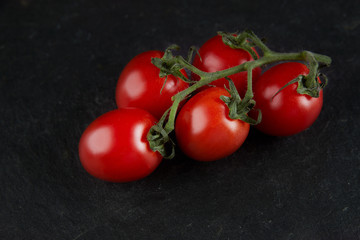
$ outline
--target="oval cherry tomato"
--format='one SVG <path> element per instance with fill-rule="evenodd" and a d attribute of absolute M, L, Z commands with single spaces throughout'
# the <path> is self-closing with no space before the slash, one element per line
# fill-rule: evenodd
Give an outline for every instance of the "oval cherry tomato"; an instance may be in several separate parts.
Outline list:
<path fill-rule="evenodd" d="M 244 63 L 253 60 L 250 54 L 246 51 L 242 49 L 234 49 L 223 43 L 221 36 L 217 35 L 206 42 L 200 47 L 199 52 L 201 59 L 196 55 L 192 64 L 199 69 L 206 72 L 212 72 L 224 70 Z M 241 97 L 244 97 L 247 87 L 247 72 L 241 72 L 236 74 L 230 75 L 229 78 L 232 79 Z M 220 87 L 224 87 L 225 84 L 229 88 L 228 81 L 224 78 L 215 81 L 210 84 Z M 252 74 L 253 84 L 261 73 L 261 68 L 254 68 Z M 198 81 L 200 76 L 192 73 L 192 79 Z M 203 89 L 208 87 L 204 87 Z"/>
<path fill-rule="evenodd" d="M 151 58 L 161 58 L 165 54 L 161 51 L 147 51 L 136 56 L 125 66 L 118 80 L 116 88 L 116 101 L 118 108 L 127 107 L 134 107 L 143 109 L 147 111 L 157 118 L 160 119 L 162 115 L 172 104 L 171 96 L 172 96 L 188 87 L 188 84 L 180 79 L 171 75 L 167 76 L 166 84 L 161 92 L 165 79 L 165 77 L 160 79 L 159 74 L 160 70 L 151 63 Z M 183 75 L 186 76 L 185 70 L 182 70 Z"/>
<path fill-rule="evenodd" d="M 114 110 L 104 114 L 91 123 L 83 133 L 79 145 L 79 154 L 81 162 L 86 171 L 95 177 L 104 180 L 114 182 L 125 182 L 137 180 L 145 177 L 155 170 L 156 167 L 160 164 L 162 157 L 158 152 L 153 152 L 150 147 L 146 137 L 149 130 L 155 123 L 156 119 L 149 113 L 144 110 L 133 108 L 122 109 Z"/>
<path fill-rule="evenodd" d="M 296 88 L 297 90 L 298 83 L 291 84 L 276 94 L 282 87 L 299 75 L 307 75 L 309 72 L 308 68 L 302 63 L 294 62 L 288 62 L 286 63 L 278 64 L 266 71 L 257 81 L 254 86 L 254 99 L 256 102 L 256 107 L 262 111 L 262 120 L 260 124 L 256 125 L 256 128 L 267 134 L 277 136 L 289 136 L 300 132 L 310 127 L 317 118 L 321 110 L 323 102 L 323 94 L 321 89 L 319 98 L 314 98 L 308 95 L 304 95 L 297 93 Z M 253 116 L 256 114 L 252 113 L 249 115 Z"/>
<path fill-rule="evenodd" d="M 249 124 L 239 120 L 234 120 L 229 118 L 229 109 L 225 103 L 220 98 L 221 95 L 228 96 L 230 95 L 224 88 L 212 87 L 198 93 L 187 102 L 180 111 L 175 124 L 175 131 L 177 140 L 180 147 L 186 155 L 196 160 L 203 161 L 211 161 L 223 158 L 235 152 L 244 142 L 249 132 Z"/>

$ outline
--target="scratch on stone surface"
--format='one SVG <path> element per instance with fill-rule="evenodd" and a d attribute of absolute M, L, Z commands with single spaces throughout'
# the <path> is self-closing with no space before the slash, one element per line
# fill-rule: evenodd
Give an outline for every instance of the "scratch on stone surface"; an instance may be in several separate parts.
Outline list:
<path fill-rule="evenodd" d="M 329 210 L 324 216 L 324 218 L 326 218 L 330 216 L 333 212 L 333 210 Z"/>
<path fill-rule="evenodd" d="M 345 30 L 351 31 L 357 28 L 360 24 L 360 20 L 357 19 L 347 24 L 344 24 L 343 27 Z"/>
<path fill-rule="evenodd" d="M 327 131 L 326 131 L 329 126 L 330 122 L 331 121 L 326 121 L 321 130 L 320 131 L 319 136 L 321 136 L 325 134 L 326 134 Z"/>
<path fill-rule="evenodd" d="M 88 229 L 84 231 L 79 234 L 74 238 L 71 240 L 77 240 L 78 239 L 87 233 L 91 230 L 93 229 Z"/>
<path fill-rule="evenodd" d="M 219 229 L 217 232 L 217 236 L 220 237 L 222 233 L 223 229 L 223 228 L 221 225 Z"/>

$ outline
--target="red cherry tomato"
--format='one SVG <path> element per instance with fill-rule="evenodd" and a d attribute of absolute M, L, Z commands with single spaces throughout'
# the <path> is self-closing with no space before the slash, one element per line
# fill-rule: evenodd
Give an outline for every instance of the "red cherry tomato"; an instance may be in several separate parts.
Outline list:
<path fill-rule="evenodd" d="M 195 56 L 193 63 L 194 66 L 203 71 L 208 72 L 212 72 L 224 70 L 244 63 L 253 60 L 250 54 L 246 51 L 242 49 L 234 49 L 223 43 L 221 36 L 218 35 L 208 40 L 199 50 L 199 53 L 201 57 L 201 61 L 198 55 Z M 233 81 L 241 97 L 244 97 L 247 87 L 247 72 L 242 72 L 228 76 L 233 80 Z M 220 87 L 228 86 L 228 81 L 224 78 L 215 81 L 210 84 Z M 254 68 L 252 74 L 253 83 L 260 76 L 261 72 L 261 68 Z M 192 79 L 197 81 L 200 79 L 198 75 L 192 73 Z M 207 87 L 201 88 L 203 89 Z"/>
<path fill-rule="evenodd" d="M 277 136 L 289 136 L 300 132 L 310 127 L 317 118 L 321 110 L 323 102 L 323 94 L 321 89 L 319 98 L 314 98 L 308 95 L 304 95 L 297 93 L 296 88 L 297 90 L 298 83 L 291 84 L 276 94 L 283 86 L 299 75 L 307 75 L 309 72 L 308 68 L 302 63 L 294 62 L 288 62 L 286 63 L 278 64 L 266 71 L 257 81 L 254 86 L 254 99 L 256 102 L 256 107 L 262 111 L 262 120 L 260 124 L 256 125 L 256 128 L 267 134 Z M 253 116 L 256 114 L 252 113 L 249 115 Z"/>
<path fill-rule="evenodd" d="M 84 132 L 80 140 L 79 147 L 79 154 L 81 162 L 86 171 L 95 177 L 104 180 L 114 182 L 125 182 L 137 180 L 145 177 L 154 171 L 156 167 L 160 164 L 162 157 L 158 152 L 153 152 L 150 147 L 146 137 L 149 130 L 155 123 L 156 119 L 149 113 L 144 110 L 133 108 L 122 109 L 114 110 L 104 114 L 91 123 Z"/>
<path fill-rule="evenodd" d="M 116 88 L 116 101 L 118 108 L 129 107 L 134 107 L 143 109 L 147 111 L 157 118 L 160 119 L 162 115 L 172 104 L 171 97 L 177 93 L 187 88 L 189 84 L 171 75 L 167 76 L 166 84 L 161 92 L 165 79 L 165 77 L 160 79 L 159 74 L 160 70 L 151 63 L 151 58 L 161 58 L 164 53 L 160 51 L 147 51 L 136 56 L 125 66 L 118 80 Z M 186 76 L 185 70 L 182 70 L 183 75 Z"/>
<path fill-rule="evenodd" d="M 185 104 L 179 113 L 175 125 L 175 131 L 177 140 L 180 147 L 186 155 L 196 160 L 203 161 L 211 161 L 223 158 L 235 152 L 244 142 L 249 132 L 249 124 L 239 120 L 235 120 L 228 118 L 229 110 L 226 104 L 220 98 L 221 95 L 228 96 L 230 95 L 224 88 L 212 87 L 198 93 Z"/>

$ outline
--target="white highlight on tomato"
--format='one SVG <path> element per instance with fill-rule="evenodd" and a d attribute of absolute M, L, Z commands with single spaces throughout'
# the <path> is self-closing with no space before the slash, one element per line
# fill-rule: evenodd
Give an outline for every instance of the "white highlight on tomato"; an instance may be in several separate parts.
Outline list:
<path fill-rule="evenodd" d="M 198 134 L 202 132 L 203 130 L 207 128 L 208 123 L 209 119 L 206 116 L 208 115 L 203 111 L 205 111 L 203 107 L 198 107 L 193 110 L 192 116 L 196 116 L 197 117 L 192 117 L 191 121 L 192 131 L 194 134 Z"/>
<path fill-rule="evenodd" d="M 127 80 L 124 85 L 124 89 L 125 88 L 127 93 L 130 97 L 135 98 L 141 96 L 144 92 L 146 88 L 146 82 L 144 82 L 140 79 L 142 79 L 141 73 L 138 71 L 134 71 L 128 76 Z"/>
<path fill-rule="evenodd" d="M 88 149 L 94 154 L 100 154 L 108 152 L 113 146 L 113 132 L 111 128 L 112 127 L 103 127 L 96 130 L 89 135 L 88 140 L 87 138 L 89 148 Z"/>
<path fill-rule="evenodd" d="M 134 137 L 132 138 L 134 142 L 134 147 L 135 145 L 137 149 L 142 152 L 146 152 L 147 150 L 147 142 L 142 140 L 145 126 L 143 124 L 139 124 L 135 126 L 134 127 Z"/>
<path fill-rule="evenodd" d="M 230 131 L 235 133 L 238 129 L 237 122 L 239 120 L 230 120 L 228 121 L 224 121 L 224 123 L 225 123 L 228 130 L 230 130 Z"/>

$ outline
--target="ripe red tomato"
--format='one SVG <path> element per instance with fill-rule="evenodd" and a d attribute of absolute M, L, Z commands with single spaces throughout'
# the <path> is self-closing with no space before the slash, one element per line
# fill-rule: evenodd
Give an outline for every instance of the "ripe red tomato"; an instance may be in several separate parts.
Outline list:
<path fill-rule="evenodd" d="M 166 83 L 161 93 L 160 92 L 163 86 L 165 79 L 159 77 L 160 70 L 151 63 L 151 58 L 160 58 L 165 54 L 160 51 L 147 51 L 136 56 L 125 66 L 118 80 L 116 88 L 116 101 L 118 108 L 129 107 L 134 107 L 143 109 L 147 111 L 157 118 L 160 119 L 162 115 L 172 104 L 171 97 L 177 93 L 187 88 L 188 84 L 180 79 L 171 75 L 167 77 Z M 181 70 L 184 76 L 186 76 L 185 70 Z"/>
<path fill-rule="evenodd" d="M 180 147 L 186 155 L 196 160 L 203 161 L 211 161 L 223 158 L 235 152 L 244 142 L 249 132 L 249 124 L 239 120 L 234 120 L 229 118 L 229 109 L 225 103 L 220 98 L 220 96 L 231 96 L 224 88 L 212 87 L 198 93 L 185 104 L 179 113 L 175 125 L 175 131 L 177 140 Z"/>
<path fill-rule="evenodd" d="M 321 89 L 319 98 L 314 98 L 308 95 L 303 95 L 296 92 L 298 83 L 291 84 L 276 94 L 282 87 L 299 75 L 307 75 L 309 72 L 308 68 L 302 63 L 294 62 L 287 62 L 276 65 L 265 72 L 257 81 L 254 86 L 254 99 L 256 102 L 256 108 L 260 109 L 262 113 L 262 120 L 260 124 L 256 125 L 256 128 L 267 134 L 277 136 L 289 136 L 300 132 L 310 127 L 317 118 L 321 110 L 323 102 L 323 94 Z M 254 117 L 255 113 L 253 111 L 250 115 Z"/>
<path fill-rule="evenodd" d="M 158 152 L 153 152 L 150 147 L 146 137 L 149 130 L 155 123 L 156 119 L 149 113 L 141 109 L 129 108 L 114 110 L 104 114 L 91 123 L 84 132 L 80 140 L 79 147 L 79 154 L 81 162 L 86 171 L 95 177 L 104 180 L 114 182 L 125 182 L 137 180 L 145 177 L 154 171 L 156 167 L 160 164 L 162 157 Z"/>
<path fill-rule="evenodd" d="M 242 49 L 234 49 L 223 43 L 221 36 L 217 35 L 206 42 L 204 44 L 199 50 L 199 52 L 201 59 L 196 55 L 192 64 L 199 69 L 206 72 L 212 72 L 224 70 L 244 63 L 253 60 L 250 54 L 246 51 Z M 233 80 L 233 81 L 241 97 L 244 97 L 247 87 L 247 72 L 242 72 L 228 76 Z M 228 81 L 224 78 L 215 81 L 210 84 L 220 87 L 224 87 L 225 84 L 229 88 Z M 252 77 L 254 83 L 261 73 L 260 67 L 253 69 Z M 192 79 L 197 81 L 200 79 L 198 75 L 192 73 Z M 201 89 L 208 88 L 205 87 Z"/>

